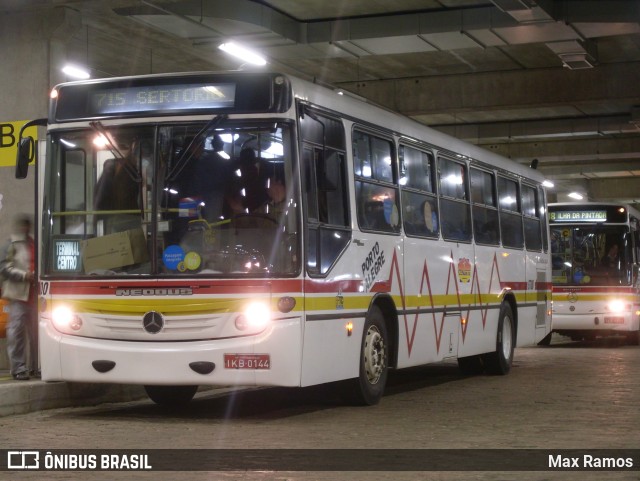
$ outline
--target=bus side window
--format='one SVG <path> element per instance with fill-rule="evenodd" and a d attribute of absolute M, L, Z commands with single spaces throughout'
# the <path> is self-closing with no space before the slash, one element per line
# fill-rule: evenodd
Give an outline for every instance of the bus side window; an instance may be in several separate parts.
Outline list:
<path fill-rule="evenodd" d="M 470 172 L 471 196 L 473 204 L 473 224 L 475 241 L 480 244 L 496 245 L 500 242 L 498 212 L 496 203 L 495 184 L 495 177 L 493 173 L 471 167 Z"/>
<path fill-rule="evenodd" d="M 498 178 L 498 190 L 500 213 L 501 232 L 503 247 L 520 248 L 524 247 L 523 224 L 522 217 L 520 211 L 520 197 L 518 193 L 518 185 L 516 181 L 500 176 Z"/>
<path fill-rule="evenodd" d="M 541 229 L 539 215 L 539 201 L 536 189 L 530 186 L 522 185 L 522 209 L 524 216 L 524 222 L 525 244 L 528 250 L 540 251 L 542 247 Z"/>
<path fill-rule="evenodd" d="M 439 230 L 439 224 L 437 202 L 435 198 L 433 176 L 433 153 L 421 150 L 405 145 L 399 145 L 400 184 L 402 191 L 402 198 L 403 226 L 406 234 L 414 236 L 437 237 Z"/>
<path fill-rule="evenodd" d="M 538 210 L 541 221 L 542 237 L 543 251 L 547 252 L 549 248 L 549 243 L 547 227 L 547 208 L 546 193 L 543 187 L 539 186 L 538 188 L 539 200 Z"/>
<path fill-rule="evenodd" d="M 398 194 L 397 184 L 394 180 L 393 167 L 395 158 L 393 144 L 390 140 L 359 131 L 354 129 L 353 136 L 353 150 L 357 212 L 358 223 L 361 229 L 395 233 L 399 232 L 399 223 Z"/>
<path fill-rule="evenodd" d="M 440 200 L 440 214 L 442 234 L 445 239 L 457 241 L 469 241 L 472 235 L 469 199 L 467 191 L 466 166 L 445 158 L 438 157 L 438 176 Z"/>

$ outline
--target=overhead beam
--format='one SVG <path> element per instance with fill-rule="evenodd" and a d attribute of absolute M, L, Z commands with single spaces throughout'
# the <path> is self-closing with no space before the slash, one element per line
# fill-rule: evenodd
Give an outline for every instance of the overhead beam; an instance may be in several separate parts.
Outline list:
<path fill-rule="evenodd" d="M 621 64 L 605 64 L 592 69 L 575 71 L 564 69 L 521 70 L 467 74 L 353 82 L 342 82 L 338 86 L 382 105 L 410 116 L 448 113 L 452 114 L 478 110 L 497 110 L 531 108 L 572 104 L 585 104 L 605 101 L 609 102 L 618 100 L 627 104 L 640 104 L 640 61 Z"/>
<path fill-rule="evenodd" d="M 613 116 L 590 116 L 575 118 L 560 118 L 506 122 L 467 123 L 456 125 L 430 125 L 442 132 L 460 139 L 474 143 L 481 144 L 496 142 L 517 140 L 546 139 L 551 138 L 604 135 L 640 134 L 640 128 L 633 120 L 632 113 Z"/>
<path fill-rule="evenodd" d="M 618 178 L 596 179 L 588 180 L 586 183 L 587 192 L 589 199 L 601 201 L 616 201 L 620 199 L 640 199 L 640 183 L 637 177 L 622 177 Z"/>
<path fill-rule="evenodd" d="M 529 161 L 536 157 L 541 161 L 579 161 L 617 159 L 635 159 L 640 158 L 640 136 L 634 137 L 581 139 L 563 139 L 556 141 L 512 142 L 482 145 L 483 147 L 493 152 L 515 160 Z"/>
<path fill-rule="evenodd" d="M 596 160 L 568 163 L 570 162 L 540 162 L 537 169 L 544 173 L 548 178 L 559 179 L 569 179 L 581 177 L 588 178 L 592 178 L 596 176 L 611 176 L 615 174 L 623 174 L 628 175 L 633 172 L 640 172 L 640 155 L 631 159 L 622 159 L 612 158 L 605 161 L 601 160 Z"/>

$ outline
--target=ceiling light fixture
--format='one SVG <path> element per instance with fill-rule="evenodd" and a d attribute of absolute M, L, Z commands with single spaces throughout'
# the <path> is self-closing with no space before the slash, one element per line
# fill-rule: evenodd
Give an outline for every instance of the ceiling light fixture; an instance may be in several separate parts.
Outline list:
<path fill-rule="evenodd" d="M 267 62 L 262 56 L 255 52 L 245 47 L 239 45 L 233 42 L 227 42 L 219 45 L 219 49 L 244 61 L 251 64 L 259 66 L 264 66 Z"/>
<path fill-rule="evenodd" d="M 554 183 L 548 180 L 544 180 L 542 183 L 543 186 L 548 188 L 552 188 L 556 185 Z"/>
<path fill-rule="evenodd" d="M 582 200 L 585 198 L 580 193 L 574 192 L 572 192 L 568 194 L 568 198 L 569 197 L 576 200 Z"/>
<path fill-rule="evenodd" d="M 69 77 L 76 79 L 86 80 L 90 78 L 90 73 L 84 68 L 69 64 L 67 64 L 62 68 L 62 72 Z"/>

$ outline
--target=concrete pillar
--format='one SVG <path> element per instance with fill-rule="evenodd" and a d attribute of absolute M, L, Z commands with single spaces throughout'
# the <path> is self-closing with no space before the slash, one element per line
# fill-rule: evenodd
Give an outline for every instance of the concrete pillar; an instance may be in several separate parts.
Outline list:
<path fill-rule="evenodd" d="M 35 166 L 31 167 L 27 178 L 22 180 L 14 179 L 15 161 L 7 165 L 6 159 L 13 159 L 19 131 L 10 122 L 30 120 L 47 116 L 49 92 L 52 85 L 63 80 L 57 72 L 66 55 L 65 44 L 75 29 L 81 26 L 79 13 L 65 8 L 51 7 L 19 12 L 5 12 L 0 17 L 0 83 L 2 90 L 0 97 L 0 119 L 2 139 L 0 146 L 5 161 L 0 167 L 0 244 L 4 245 L 10 236 L 13 217 L 19 213 L 27 213 L 35 216 Z M 0 338 L 0 369 L 8 369 L 8 360 L 6 356 L 6 339 Z M 46 132 L 42 128 L 38 136 L 43 139 Z"/>

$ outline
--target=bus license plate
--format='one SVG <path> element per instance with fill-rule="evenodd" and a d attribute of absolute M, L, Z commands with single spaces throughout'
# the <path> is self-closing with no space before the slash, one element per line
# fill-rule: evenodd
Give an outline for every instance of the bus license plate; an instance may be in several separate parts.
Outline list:
<path fill-rule="evenodd" d="M 616 316 L 617 317 L 605 317 L 604 321 L 606 325 L 607 324 L 624 324 L 624 317 L 620 317 Z"/>
<path fill-rule="evenodd" d="M 259 370 L 270 369 L 270 354 L 224 354 L 224 367 L 227 369 L 246 369 Z"/>

